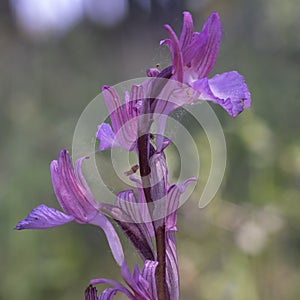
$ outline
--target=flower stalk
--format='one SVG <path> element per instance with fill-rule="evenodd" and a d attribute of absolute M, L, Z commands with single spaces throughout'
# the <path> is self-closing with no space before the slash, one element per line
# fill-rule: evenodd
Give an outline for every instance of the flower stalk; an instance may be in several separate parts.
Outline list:
<path fill-rule="evenodd" d="M 97 201 L 91 191 L 82 173 L 81 166 L 86 157 L 80 158 L 72 165 L 68 152 L 63 148 L 57 159 L 52 162 L 50 168 L 54 192 L 62 210 L 60 211 L 42 204 L 32 210 L 27 217 L 18 223 L 14 229 L 47 229 L 73 222 L 80 224 L 91 224 L 102 229 L 106 237 L 113 256 L 120 269 L 124 284 L 105 278 L 92 279 L 85 293 L 85 300 L 111 300 L 117 293 L 121 293 L 131 300 L 180 300 L 178 260 L 176 250 L 177 214 L 180 196 L 184 193 L 186 188 L 195 178 L 186 179 L 182 184 L 169 184 L 168 171 L 164 150 L 172 141 L 164 136 L 166 119 L 171 112 L 182 105 L 205 101 L 211 101 L 223 107 L 231 117 L 235 117 L 251 104 L 250 92 L 243 78 L 238 72 L 234 71 L 218 74 L 208 80 L 208 76 L 214 66 L 221 38 L 221 22 L 217 13 L 213 13 L 204 24 L 201 32 L 194 32 L 192 18 L 189 12 L 184 12 L 182 32 L 178 38 L 170 26 L 165 25 L 169 38 L 160 42 L 170 47 L 172 64 L 160 72 L 156 67 L 147 70 L 148 79 L 141 84 L 132 86 L 130 90 L 125 92 L 123 100 L 113 87 L 103 86 L 102 93 L 110 116 L 111 124 L 101 123 L 95 136 L 100 140 L 99 152 L 115 147 L 120 147 L 137 155 L 138 163 L 130 172 L 125 172 L 136 186 L 136 194 L 133 189 L 123 191 L 118 194 L 114 204 Z M 139 254 L 143 264 L 141 270 L 136 263 L 132 273 L 128 267 L 121 242 L 111 220 L 115 220 L 118 225 Z M 110 286 L 99 294 L 94 284 L 105 284 Z M 157 131 L 152 134 L 151 127 L 156 121 Z M 133 175 L 139 168 L 140 178 Z"/>

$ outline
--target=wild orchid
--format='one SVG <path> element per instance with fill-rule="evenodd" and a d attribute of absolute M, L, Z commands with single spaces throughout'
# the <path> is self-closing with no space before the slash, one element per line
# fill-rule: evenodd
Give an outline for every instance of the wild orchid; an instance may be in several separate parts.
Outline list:
<path fill-rule="evenodd" d="M 61 151 L 57 160 L 52 161 L 50 168 L 55 194 L 63 212 L 42 204 L 32 210 L 30 214 L 16 225 L 16 230 L 29 229 L 46 229 L 63 225 L 72 221 L 81 224 L 87 223 L 100 227 L 104 232 L 115 260 L 120 267 L 121 274 L 125 284 L 105 278 L 92 279 L 85 293 L 85 299 L 89 300 L 112 299 L 118 293 L 122 293 L 132 300 L 176 300 L 180 298 L 178 261 L 176 250 L 177 213 L 181 196 L 189 184 L 197 179 L 191 178 L 180 184 L 169 184 L 165 150 L 172 141 L 164 135 L 166 117 L 177 107 L 187 104 L 193 104 L 199 101 L 212 101 L 223 107 L 234 118 L 246 108 L 250 108 L 250 94 L 242 76 L 236 71 L 215 75 L 211 79 L 207 78 L 215 63 L 221 38 L 221 23 L 217 13 L 213 13 L 205 23 L 201 32 L 194 32 L 192 18 L 189 12 L 184 12 L 183 27 L 179 39 L 170 26 L 164 25 L 170 37 L 160 42 L 170 48 L 172 64 L 160 72 L 156 67 L 147 70 L 148 79 L 138 85 L 134 85 L 121 96 L 113 87 L 104 86 L 102 92 L 110 117 L 111 124 L 101 123 L 95 136 L 100 140 L 99 150 L 103 151 L 113 147 L 120 147 L 128 151 L 132 151 L 137 155 L 138 163 L 128 175 L 137 188 L 123 191 L 116 195 L 116 202 L 112 204 L 96 201 L 82 173 L 81 167 L 85 157 L 78 159 L 73 166 L 66 150 Z M 135 248 L 143 263 L 142 270 L 136 265 L 131 273 L 124 256 L 123 248 L 116 231 L 109 218 L 115 221 Z M 101 283 L 111 286 L 99 295 L 94 285 Z M 159 127 L 155 133 L 151 132 L 152 124 L 157 121 Z"/>

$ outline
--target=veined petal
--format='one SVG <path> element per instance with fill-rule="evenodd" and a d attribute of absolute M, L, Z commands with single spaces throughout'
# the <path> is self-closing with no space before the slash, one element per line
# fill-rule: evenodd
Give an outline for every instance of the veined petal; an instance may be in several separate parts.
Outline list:
<path fill-rule="evenodd" d="M 97 291 L 97 289 L 91 285 L 89 285 L 87 289 L 86 287 L 85 294 L 85 300 L 98 300 Z"/>
<path fill-rule="evenodd" d="M 168 180 L 167 182 L 168 175 L 168 171 L 166 163 L 166 159 L 164 154 L 165 153 L 161 152 L 159 153 L 155 153 L 150 159 L 150 165 L 151 171 L 150 175 L 151 191 L 152 200 L 155 202 L 156 201 L 162 199 L 166 196 L 168 187 Z"/>
<path fill-rule="evenodd" d="M 78 185 L 81 186 L 81 189 L 86 198 L 92 203 L 96 206 L 97 206 L 97 202 L 94 199 L 94 197 L 84 177 L 82 173 L 82 164 L 84 160 L 89 159 L 89 158 L 90 157 L 86 156 L 76 160 L 74 166 L 74 174 Z"/>
<path fill-rule="evenodd" d="M 167 195 L 167 199 L 166 216 L 167 214 L 166 223 L 166 230 L 169 231 L 177 231 L 176 222 L 177 224 L 177 210 L 179 206 L 179 201 L 180 197 L 184 192 L 187 186 L 191 183 L 197 181 L 197 178 L 191 178 L 186 180 L 183 184 L 175 184 L 169 187 Z"/>
<path fill-rule="evenodd" d="M 100 295 L 98 299 L 99 300 L 112 300 L 114 296 L 115 296 L 118 291 L 118 289 L 114 288 L 115 289 L 111 288 L 108 288 L 104 290 Z"/>
<path fill-rule="evenodd" d="M 133 85 L 131 89 L 130 93 L 126 91 L 124 94 L 124 104 L 121 104 L 119 96 L 114 88 L 105 86 L 103 89 L 103 94 L 109 111 L 112 124 L 112 129 L 109 124 L 104 123 L 98 126 L 98 131 L 96 136 L 100 141 L 100 151 L 107 149 L 114 146 L 118 146 L 130 151 L 134 150 L 135 148 L 137 138 L 138 118 L 139 114 L 144 91 L 142 86 L 138 85 Z"/>
<path fill-rule="evenodd" d="M 163 152 L 155 153 L 150 159 L 150 165 L 151 171 L 150 175 L 151 191 L 151 196 L 153 200 L 154 209 L 153 214 L 154 220 L 156 220 L 155 224 L 156 228 L 160 226 L 163 219 L 164 219 L 167 199 L 166 197 L 167 195 L 168 183 L 167 179 L 168 173 L 165 156 Z"/>
<path fill-rule="evenodd" d="M 155 269 L 158 263 L 155 261 L 147 261 L 146 259 L 143 270 L 141 274 L 137 265 L 135 265 L 133 275 L 131 273 L 125 261 L 123 263 L 121 267 L 121 271 L 122 277 L 125 282 L 129 288 L 127 288 L 120 283 L 119 282 L 104 278 L 94 279 L 90 281 L 91 285 L 96 284 L 103 283 L 114 287 L 114 289 L 123 293 L 130 299 L 135 300 L 157 300 L 156 292 L 155 277 Z"/>
<path fill-rule="evenodd" d="M 154 300 L 158 299 L 157 298 L 156 280 L 155 275 L 156 268 L 159 262 L 155 261 L 146 260 L 142 271 L 142 275 L 145 280 L 149 283 L 149 287 L 151 292 L 152 298 Z"/>
<path fill-rule="evenodd" d="M 207 35 L 208 37 L 206 43 L 198 52 L 195 56 L 192 62 L 192 67 L 197 74 L 198 74 L 198 78 L 202 78 L 207 77 L 214 65 L 216 60 L 220 44 L 222 31 L 221 30 L 221 22 L 218 13 L 212 13 L 205 23 L 202 30 L 201 34 Z"/>
<path fill-rule="evenodd" d="M 104 86 L 102 89 L 102 93 L 109 113 L 112 124 L 113 129 L 115 133 L 120 129 L 125 122 L 123 118 L 123 111 L 121 103 L 120 98 L 116 90 L 112 87 L 108 86 Z"/>
<path fill-rule="evenodd" d="M 136 299 L 132 293 L 120 283 L 116 281 L 104 278 L 97 278 L 99 279 L 94 279 L 90 281 L 91 285 L 95 284 L 99 284 L 101 283 L 106 284 L 112 286 L 117 290 L 121 292 L 127 296 L 130 300 L 136 300 Z"/>
<path fill-rule="evenodd" d="M 245 82 L 243 77 L 236 71 L 229 72 L 215 75 L 213 78 L 209 79 L 205 78 L 195 81 L 192 85 L 194 89 L 200 93 L 199 99 L 204 100 L 209 100 L 219 104 L 228 112 L 231 117 L 235 117 L 245 109 L 243 108 L 250 108 L 251 102 L 250 94 L 247 86 Z"/>
<path fill-rule="evenodd" d="M 116 134 L 117 139 L 120 146 L 130 151 L 134 149 L 135 145 L 138 135 L 138 117 L 140 113 L 142 102 L 144 98 L 144 91 L 143 86 L 139 85 L 133 85 L 131 88 L 130 93 L 126 91 L 124 95 L 124 107 L 122 112 L 123 114 L 123 122 L 122 126 Z"/>
<path fill-rule="evenodd" d="M 141 218 L 140 211 L 139 211 L 135 196 L 133 190 L 127 190 L 120 192 L 117 196 L 115 204 L 118 208 L 119 207 L 131 218 L 132 222 L 134 222 L 139 223 L 144 221 Z"/>
<path fill-rule="evenodd" d="M 115 143 L 115 134 L 112 130 L 110 125 L 106 123 L 103 123 L 98 126 L 98 130 L 96 136 L 100 141 L 99 150 L 102 151 L 111 148 Z"/>
<path fill-rule="evenodd" d="M 140 300 L 152 300 L 150 295 L 148 286 L 140 286 L 139 284 L 134 278 L 130 272 L 130 271 L 125 261 L 124 262 L 121 268 L 122 276 L 122 277 L 128 286 L 133 290 L 136 297 Z"/>
<path fill-rule="evenodd" d="M 134 85 L 131 87 L 130 96 L 130 100 L 135 104 L 141 101 L 145 98 L 145 94 L 144 87 L 143 85 Z M 136 116 L 136 114 L 133 115 Z"/>
<path fill-rule="evenodd" d="M 28 216 L 23 220 L 18 223 L 15 228 L 16 230 L 31 229 L 46 229 L 55 227 L 63 225 L 70 222 L 74 220 L 74 217 L 65 214 L 53 208 L 47 207 L 46 205 L 42 204 L 32 210 Z"/>
<path fill-rule="evenodd" d="M 174 77 L 177 81 L 182 82 L 183 80 L 183 62 L 182 53 L 180 47 L 179 41 L 176 35 L 172 29 L 169 25 L 165 25 L 165 29 L 168 31 L 170 39 L 166 39 L 162 41 L 161 42 L 161 46 L 162 44 L 166 44 L 169 46 L 172 58 L 173 72 Z"/>
<path fill-rule="evenodd" d="M 166 231 L 166 268 L 167 282 L 170 298 L 170 299 L 175 300 L 179 300 L 179 292 L 180 286 L 179 277 L 178 262 L 176 250 L 176 244 L 175 235 L 174 231 Z"/>
<path fill-rule="evenodd" d="M 251 102 L 250 93 L 242 75 L 235 71 L 225 73 L 216 75 L 209 80 L 209 85 L 213 93 L 219 98 L 225 99 L 227 97 L 238 102 L 240 100 L 242 100 L 242 103 L 245 108 L 250 108 Z"/>
<path fill-rule="evenodd" d="M 149 259 L 154 260 L 154 253 L 153 246 L 150 234 L 148 231 L 148 228 L 142 219 L 142 215 L 140 214 L 139 207 L 147 204 L 141 204 L 137 203 L 134 194 L 132 190 L 119 192 L 115 205 L 121 208 L 132 220 L 128 222 L 121 220 L 116 220 L 117 224 L 121 227 L 124 232 L 136 249 L 141 256 L 143 260 Z"/>
<path fill-rule="evenodd" d="M 208 39 L 208 35 L 207 31 L 202 31 L 201 33 L 197 32 L 193 32 L 193 22 L 191 14 L 188 12 L 184 12 L 183 28 L 180 37 L 180 45 L 182 53 L 183 61 L 183 65 L 186 66 L 190 64 L 190 63 L 197 53 L 201 52 L 207 43 Z"/>
<path fill-rule="evenodd" d="M 134 281 L 138 283 L 137 284 L 142 291 L 143 289 L 146 295 L 152 300 L 150 289 L 150 285 L 148 281 L 143 277 L 139 270 L 139 268 L 137 264 L 136 264 L 134 268 L 133 277 Z"/>
<path fill-rule="evenodd" d="M 184 15 L 183 21 L 183 25 L 179 41 L 181 49 L 184 51 L 184 50 L 190 43 L 193 37 L 193 20 L 191 14 L 188 12 L 183 12 L 183 17 Z"/>
<path fill-rule="evenodd" d="M 52 180 L 54 191 L 61 206 L 66 213 L 75 217 L 76 221 L 85 223 L 89 221 L 89 219 L 94 217 L 97 212 L 98 212 L 96 208 L 97 204 L 95 200 L 91 196 L 91 191 L 85 191 L 85 188 L 77 180 L 74 172 L 69 155 L 64 148 L 60 153 L 57 161 L 52 161 L 50 167 Z"/>
<path fill-rule="evenodd" d="M 193 39 L 190 44 L 185 47 L 183 54 L 183 62 L 184 66 L 189 65 L 195 56 L 199 53 L 203 52 L 203 50 L 208 41 L 209 36 L 207 32 L 205 31 L 204 31 L 200 33 L 196 32 L 193 35 Z"/>

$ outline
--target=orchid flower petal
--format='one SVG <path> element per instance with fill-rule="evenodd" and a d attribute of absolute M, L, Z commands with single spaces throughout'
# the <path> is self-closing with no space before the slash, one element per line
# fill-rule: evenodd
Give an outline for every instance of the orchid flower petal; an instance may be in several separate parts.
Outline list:
<path fill-rule="evenodd" d="M 166 159 L 164 153 L 160 152 L 161 153 L 155 153 L 150 159 L 150 165 L 151 171 L 150 175 L 151 191 L 151 196 L 153 200 L 154 207 L 153 214 L 154 219 L 156 228 L 160 226 L 162 221 L 164 223 L 165 213 L 165 209 L 167 200 L 166 196 L 167 196 L 168 183 L 167 179 L 168 175 L 168 172 L 166 164 Z"/>
<path fill-rule="evenodd" d="M 73 216 L 67 215 L 53 208 L 48 207 L 42 204 L 32 210 L 27 217 L 18 223 L 15 228 L 16 230 L 31 229 L 46 229 L 55 227 L 63 225 L 72 221 L 75 219 Z"/>
<path fill-rule="evenodd" d="M 57 162 L 56 160 L 52 161 L 50 167 L 54 191 L 61 206 L 66 213 L 75 217 L 77 221 L 85 223 L 89 221 L 89 219 L 94 217 L 97 212 L 97 203 L 92 196 L 90 190 L 86 190 L 86 185 L 81 183 L 82 179 L 78 180 L 79 173 L 76 177 L 70 158 L 66 150 L 64 149 L 60 152 Z M 76 172 L 78 173 L 78 167 Z"/>
<path fill-rule="evenodd" d="M 102 151 L 110 148 L 114 145 L 115 141 L 115 134 L 112 130 L 110 125 L 106 123 L 103 123 L 98 126 L 98 130 L 96 136 L 100 141 L 99 150 Z"/>
<path fill-rule="evenodd" d="M 85 300 L 99 300 L 97 294 L 97 289 L 91 285 L 90 285 L 86 288 L 85 293 Z"/>
<path fill-rule="evenodd" d="M 122 277 L 128 286 L 133 290 L 136 297 L 141 300 L 152 300 L 150 297 L 149 293 L 147 290 L 149 289 L 148 286 L 140 286 L 134 279 L 134 278 L 130 272 L 130 271 L 125 261 L 121 267 L 121 269 Z"/>
<path fill-rule="evenodd" d="M 127 215 L 131 217 L 132 222 L 139 223 L 143 222 L 140 212 L 139 207 L 136 201 L 135 195 L 133 190 L 127 190 L 120 192 L 117 196 L 115 204 L 116 206 L 121 208 Z"/>
<path fill-rule="evenodd" d="M 218 104 L 224 108 L 228 112 L 231 117 L 235 117 L 245 109 L 243 108 L 249 108 L 251 104 L 251 100 L 249 91 L 243 77 L 235 71 L 225 73 L 216 75 L 213 78 L 209 79 L 206 78 L 198 80 L 193 83 L 193 88 L 198 91 L 200 95 L 199 99 L 212 101 Z"/>
<path fill-rule="evenodd" d="M 193 20 L 191 14 L 188 12 L 183 12 L 183 17 L 184 15 L 183 21 L 183 25 L 182 30 L 179 41 L 180 45 L 181 48 L 184 49 L 189 45 L 192 40 L 193 36 Z"/>
<path fill-rule="evenodd" d="M 137 284 L 140 289 L 143 290 L 146 295 L 152 300 L 152 293 L 150 289 L 150 282 L 143 277 L 139 270 L 139 268 L 137 264 L 136 264 L 134 268 L 133 277 L 133 278 Z"/>
<path fill-rule="evenodd" d="M 192 64 L 192 68 L 197 72 L 199 78 L 203 78 L 208 76 L 212 69 L 215 63 L 217 56 L 221 39 L 222 30 L 221 29 L 221 22 L 219 17 L 217 13 L 212 13 L 205 23 L 202 30 L 201 34 L 208 36 L 206 43 L 194 57 Z"/>
<path fill-rule="evenodd" d="M 158 262 L 156 261 L 154 261 L 146 260 L 142 271 L 142 275 L 144 279 L 148 281 L 153 300 L 156 300 L 157 298 L 156 280 L 155 275 L 156 268 L 158 264 Z"/>
<path fill-rule="evenodd" d="M 154 202 L 158 200 L 162 199 L 166 196 L 168 187 L 167 176 L 168 178 L 168 170 L 167 168 L 165 154 L 162 152 L 158 153 L 155 153 L 150 159 L 150 166 L 151 172 L 150 174 L 151 192 L 152 199 Z"/>
<path fill-rule="evenodd" d="M 167 282 L 170 298 L 170 299 L 179 300 L 179 288 L 180 290 L 179 282 L 179 278 L 178 261 L 176 251 L 176 244 L 175 235 L 174 231 L 167 231 L 166 234 L 166 268 Z"/>
<path fill-rule="evenodd" d="M 169 46 L 171 53 L 172 57 L 173 73 L 174 76 L 177 81 L 182 82 L 183 80 L 183 62 L 182 53 L 181 53 L 179 41 L 176 35 L 173 30 L 169 25 L 164 25 L 165 29 L 168 31 L 170 39 L 166 39 L 160 42 L 162 43 L 159 44 L 166 44 Z"/>
<path fill-rule="evenodd" d="M 137 118 L 140 114 L 141 103 L 144 96 L 143 86 L 139 85 L 133 85 L 131 89 L 130 93 L 126 91 L 124 94 L 124 104 L 121 104 L 120 98 L 117 92 L 114 88 L 106 86 L 103 89 L 103 94 L 110 116 L 112 124 L 112 129 L 109 124 L 104 123 L 98 126 L 98 131 L 96 136 L 100 141 L 100 151 L 107 149 L 114 146 L 118 146 L 130 151 L 134 150 L 135 148 L 137 138 L 138 118 Z"/>
<path fill-rule="evenodd" d="M 74 164 L 74 173 L 78 186 L 80 186 L 83 193 L 88 200 L 96 206 L 97 206 L 97 202 L 96 202 L 92 193 L 83 175 L 82 170 L 82 164 L 84 160 L 89 159 L 89 158 L 90 157 L 86 156 L 76 160 Z"/>
<path fill-rule="evenodd" d="M 186 48 L 183 53 L 183 62 L 184 66 L 189 66 L 189 67 L 193 66 L 195 68 L 191 68 L 194 74 L 198 79 L 199 75 L 196 68 L 195 67 L 195 62 L 194 60 L 192 65 L 191 63 L 195 56 L 197 60 L 198 54 L 202 52 L 205 47 L 207 43 L 209 38 L 209 34 L 205 31 L 204 31 L 200 33 L 196 32 L 193 35 L 193 39 L 191 42 Z M 184 78 L 187 78 L 186 74 L 184 74 Z M 186 72 L 184 73 L 188 73 L 190 72 Z"/>
<path fill-rule="evenodd" d="M 112 286 L 116 289 L 124 294 L 131 300 L 136 300 L 136 299 L 132 293 L 120 283 L 116 281 L 104 278 L 97 278 L 99 279 L 94 279 L 90 281 L 91 285 L 96 284 L 106 284 Z"/>
<path fill-rule="evenodd" d="M 135 300 L 157 300 L 156 290 L 155 271 L 156 267 L 158 263 L 155 261 L 146 260 L 141 274 L 137 265 L 135 265 L 133 275 L 131 273 L 125 261 L 123 263 L 121 267 L 121 271 L 122 277 L 125 282 L 129 288 L 124 287 L 121 283 L 109 279 L 103 278 L 94 279 L 90 281 L 90 285 L 96 284 L 103 283 L 114 287 L 114 289 L 123 293 L 130 299 Z"/>
<path fill-rule="evenodd" d="M 111 288 L 108 288 L 104 290 L 100 295 L 98 300 L 112 300 L 114 296 L 115 296 L 118 291 L 118 289 L 114 288 L 115 289 Z"/>
<path fill-rule="evenodd" d="M 179 200 L 180 196 L 184 193 L 186 188 L 189 184 L 198 180 L 197 178 L 188 178 L 184 183 L 180 184 L 175 184 L 169 187 L 167 195 L 167 199 L 166 216 L 167 214 L 166 223 L 166 230 L 169 231 L 177 231 L 176 225 L 177 221 L 177 212 L 179 205 Z"/>
<path fill-rule="evenodd" d="M 122 111 L 122 107 L 119 95 L 116 90 L 112 87 L 108 86 L 104 86 L 102 89 L 102 92 L 104 99 L 106 105 L 109 113 L 112 124 L 113 129 L 115 133 L 121 128 L 124 123 Z"/>

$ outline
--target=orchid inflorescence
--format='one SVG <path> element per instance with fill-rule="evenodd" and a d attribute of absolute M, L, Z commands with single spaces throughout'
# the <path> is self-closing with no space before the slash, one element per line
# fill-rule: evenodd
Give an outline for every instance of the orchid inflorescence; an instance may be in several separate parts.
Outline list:
<path fill-rule="evenodd" d="M 191 14 L 184 11 L 183 26 L 179 39 L 169 25 L 165 25 L 169 38 L 161 41 L 161 45 L 165 44 L 170 48 L 172 64 L 161 71 L 156 68 L 147 69 L 148 79 L 140 84 L 133 85 L 130 91 L 124 93 L 124 102 L 113 87 L 104 86 L 102 92 L 110 117 L 111 124 L 103 123 L 99 125 L 96 135 L 100 142 L 99 150 L 103 151 L 113 147 L 120 147 L 137 155 L 138 163 L 128 175 L 136 187 L 136 193 L 132 190 L 126 190 L 118 193 L 114 205 L 96 201 L 82 173 L 82 163 L 87 157 L 80 158 L 72 165 L 68 152 L 64 148 L 60 153 L 57 160 L 52 161 L 50 168 L 54 190 L 63 212 L 42 204 L 32 210 L 28 216 L 16 225 L 16 230 L 29 229 L 46 229 L 59 226 L 73 221 L 80 224 L 92 224 L 101 228 L 105 234 L 115 261 L 120 266 L 121 274 L 125 284 L 105 278 L 92 279 L 85 292 L 85 299 L 91 300 L 112 299 L 118 293 L 124 293 L 129 299 L 144 300 L 176 300 L 180 298 L 178 265 L 175 236 L 177 229 L 176 223 L 180 197 L 190 183 L 198 179 L 192 177 L 181 184 L 168 184 L 168 172 L 164 150 L 172 142 L 164 134 L 166 118 L 170 113 L 180 106 L 208 100 L 217 103 L 226 110 L 231 117 L 235 117 L 245 109 L 250 107 L 250 94 L 242 76 L 235 71 L 215 75 L 211 79 L 207 78 L 215 63 L 221 38 L 221 23 L 217 13 L 212 13 L 205 23 L 201 32 L 194 32 Z M 124 256 L 123 248 L 116 231 L 110 219 L 114 220 L 133 245 L 143 262 L 142 270 L 136 265 L 131 273 Z M 106 289 L 99 295 L 94 285 L 100 283 L 106 284 L 112 287 Z M 156 134 L 151 133 L 151 127 L 155 121 L 158 125 Z M 140 176 L 135 175 L 139 168 Z"/>

